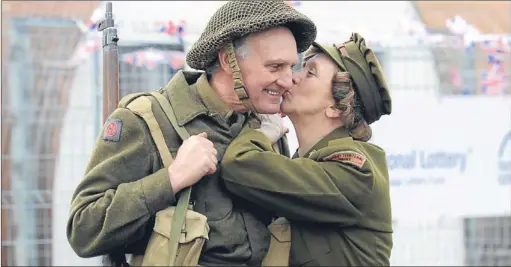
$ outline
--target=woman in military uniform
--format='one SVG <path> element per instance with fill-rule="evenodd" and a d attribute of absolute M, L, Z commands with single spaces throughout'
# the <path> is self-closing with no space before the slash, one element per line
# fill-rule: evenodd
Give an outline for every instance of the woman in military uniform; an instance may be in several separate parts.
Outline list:
<path fill-rule="evenodd" d="M 281 120 L 272 115 L 261 115 L 261 128 L 255 130 L 245 129 L 230 145 L 222 161 L 222 176 L 228 190 L 254 204 L 253 208 L 267 210 L 279 217 L 285 217 L 291 226 L 290 252 L 285 251 L 285 245 L 282 252 L 290 255 L 287 264 L 294 266 L 321 266 L 388 265 L 392 247 L 391 203 L 389 193 L 389 177 L 385 154 L 382 148 L 367 142 L 372 136 L 370 124 L 391 113 L 391 101 L 386 82 L 379 62 L 360 35 L 354 33 L 348 42 L 337 45 L 323 45 L 316 43 L 305 53 L 303 70 L 293 74 L 294 86 L 284 94 L 281 109 L 291 119 L 296 131 L 299 147 L 292 159 L 275 153 L 272 144 L 286 132 Z M 274 234 L 273 238 L 282 243 L 290 242 L 283 231 Z"/>

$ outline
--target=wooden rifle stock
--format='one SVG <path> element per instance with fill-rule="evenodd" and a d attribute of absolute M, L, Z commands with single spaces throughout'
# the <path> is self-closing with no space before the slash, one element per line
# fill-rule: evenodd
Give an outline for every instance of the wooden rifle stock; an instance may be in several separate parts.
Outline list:
<path fill-rule="evenodd" d="M 103 56 L 103 71 L 102 116 L 102 122 L 104 124 L 109 115 L 117 108 L 119 97 L 119 55 L 117 42 L 119 39 L 117 35 L 117 30 L 114 24 L 112 9 L 112 3 L 107 1 L 106 6 L 105 19 L 101 21 L 98 27 L 98 31 L 103 31 L 103 40 L 102 44 Z"/>

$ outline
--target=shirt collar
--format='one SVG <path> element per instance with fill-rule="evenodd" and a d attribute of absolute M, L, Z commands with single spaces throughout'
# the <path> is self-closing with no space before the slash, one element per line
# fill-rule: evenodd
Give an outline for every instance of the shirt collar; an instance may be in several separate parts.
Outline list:
<path fill-rule="evenodd" d="M 310 154 L 317 150 L 319 150 L 328 146 L 331 141 L 334 140 L 343 138 L 348 137 L 350 136 L 347 130 L 343 127 L 338 127 L 340 128 L 337 128 L 321 139 L 303 156 L 308 158 Z M 298 149 L 294 153 L 293 158 L 298 158 Z"/>

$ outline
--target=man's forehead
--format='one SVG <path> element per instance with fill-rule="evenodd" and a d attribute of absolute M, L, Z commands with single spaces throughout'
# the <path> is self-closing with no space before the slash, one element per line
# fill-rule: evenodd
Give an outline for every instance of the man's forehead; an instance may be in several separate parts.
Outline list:
<path fill-rule="evenodd" d="M 253 46 L 257 52 L 260 56 L 262 58 L 266 60 L 283 61 L 298 61 L 298 54 L 297 49 L 295 43 L 274 42 L 270 41 L 271 42 L 257 44 L 257 46 Z"/>
<path fill-rule="evenodd" d="M 290 57 L 286 58 L 282 57 L 275 57 L 267 56 L 269 57 L 264 58 L 264 63 L 267 64 L 284 64 L 284 63 L 293 65 L 298 63 L 298 56 L 294 57 Z"/>

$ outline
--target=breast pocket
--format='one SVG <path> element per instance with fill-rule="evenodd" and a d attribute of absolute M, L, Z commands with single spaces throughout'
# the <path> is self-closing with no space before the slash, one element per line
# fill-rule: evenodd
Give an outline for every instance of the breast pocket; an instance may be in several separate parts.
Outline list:
<path fill-rule="evenodd" d="M 196 203 L 195 204 L 194 210 L 207 216 L 209 222 L 219 221 L 225 219 L 233 210 L 233 203 L 231 198 L 226 190 L 223 190 L 219 176 L 220 170 L 215 173 L 205 177 L 195 184 L 192 190 L 194 193 Z"/>

